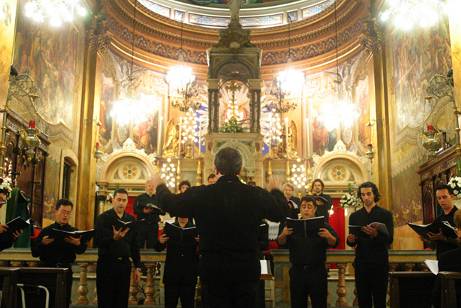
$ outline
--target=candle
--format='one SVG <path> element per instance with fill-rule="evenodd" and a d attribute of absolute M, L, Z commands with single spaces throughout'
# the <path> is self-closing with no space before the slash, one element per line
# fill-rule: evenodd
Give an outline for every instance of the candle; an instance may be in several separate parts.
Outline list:
<path fill-rule="evenodd" d="M 288 117 L 285 117 L 285 142 L 286 150 L 287 156 L 289 151 L 288 138 Z"/>
<path fill-rule="evenodd" d="M 182 137 L 181 135 L 182 131 L 181 133 L 182 115 L 179 120 L 179 128 L 178 132 L 179 130 L 178 143 L 178 158 L 182 157 L 181 156 L 181 143 Z"/>
<path fill-rule="evenodd" d="M 201 122 L 199 117 L 198 121 L 199 129 L 198 142 L 199 156 L 201 153 L 201 131 L 202 133 L 201 126 Z"/>
<path fill-rule="evenodd" d="M 29 123 L 29 128 L 34 129 L 36 128 L 35 120 L 30 120 Z"/>

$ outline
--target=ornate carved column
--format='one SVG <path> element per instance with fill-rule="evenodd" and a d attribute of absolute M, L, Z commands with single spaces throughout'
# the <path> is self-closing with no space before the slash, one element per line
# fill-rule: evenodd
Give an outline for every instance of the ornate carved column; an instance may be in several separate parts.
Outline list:
<path fill-rule="evenodd" d="M 261 99 L 261 79 L 249 79 L 250 102 L 250 132 L 255 133 L 260 133 L 260 117 L 261 109 L 260 111 Z"/>
<path fill-rule="evenodd" d="M 87 277 L 88 267 L 88 263 L 84 263 L 80 264 L 80 277 L 78 289 L 78 294 L 79 294 L 77 302 L 79 304 L 87 305 L 89 302 L 88 298 Z"/>
<path fill-rule="evenodd" d="M 99 54 L 105 51 L 110 43 L 110 38 L 106 35 L 107 29 L 105 19 L 100 9 L 96 9 L 95 14 L 87 32 L 86 49 L 84 57 L 83 91 L 80 115 L 80 130 L 79 135 L 78 158 L 79 162 L 78 169 L 78 184 L 76 208 L 76 224 L 78 228 L 87 229 L 93 226 L 94 220 L 94 211 L 96 176 L 96 160 L 94 156 L 95 146 L 97 139 L 97 128 L 99 109 L 97 78 L 99 70 L 98 65 Z"/>
<path fill-rule="evenodd" d="M 209 123 L 208 132 L 210 133 L 219 131 L 219 83 L 218 79 L 208 79 L 208 91 L 209 99 L 208 97 L 209 107 L 208 105 L 209 111 Z"/>
<path fill-rule="evenodd" d="M 339 264 L 341 263 L 337 264 L 338 268 L 338 279 L 337 290 L 336 292 L 338 296 L 337 299 L 336 303 L 336 307 L 350 307 L 347 303 L 346 294 L 347 296 L 346 281 L 346 273 L 345 268 L 346 270 L 346 264 Z"/>
<path fill-rule="evenodd" d="M 153 269 L 155 264 L 151 263 L 147 264 L 146 263 L 147 272 L 145 288 L 145 299 L 144 304 L 147 305 L 153 305 L 154 303 L 154 279 L 153 274 L 154 276 L 154 271 Z"/>
<path fill-rule="evenodd" d="M 375 104 L 371 108 L 371 119 L 375 119 L 375 128 L 372 132 L 371 142 L 376 149 L 372 167 L 373 173 L 373 181 L 376 182 L 383 197 L 382 206 L 391 210 L 392 198 L 391 160 L 390 143 L 390 116 L 389 103 L 387 89 L 387 79 L 386 58 L 383 34 L 377 23 L 375 16 L 377 16 L 376 1 L 372 0 L 370 3 L 370 17 L 365 22 L 365 30 L 362 37 L 362 44 L 371 54 L 369 66 L 373 73 L 374 81 L 374 91 L 371 92 L 371 96 L 374 97 Z"/>

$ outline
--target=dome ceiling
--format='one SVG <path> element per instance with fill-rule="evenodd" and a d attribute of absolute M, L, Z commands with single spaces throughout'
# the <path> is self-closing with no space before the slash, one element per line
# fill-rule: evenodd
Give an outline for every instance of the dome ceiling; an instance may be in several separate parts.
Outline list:
<path fill-rule="evenodd" d="M 286 24 L 290 21 L 299 21 L 307 19 L 321 13 L 329 7 L 334 4 L 334 0 L 274 0 L 269 2 L 259 3 L 252 3 L 244 4 L 240 12 L 241 20 L 241 24 L 247 28 L 259 28 L 279 26 Z M 194 25 L 215 28 L 223 28 L 227 26 L 230 20 L 228 7 L 224 4 L 216 4 L 222 2 L 228 2 L 225 0 L 138 0 L 139 3 L 152 12 L 168 18 Z M 260 2 L 257 0 L 249 0 L 246 2 Z"/>
<path fill-rule="evenodd" d="M 262 50 L 261 62 L 263 75 L 271 75 L 287 63 L 288 47 L 291 46 L 291 57 L 292 65 L 319 71 L 323 67 L 331 67 L 335 65 L 336 47 L 338 48 L 340 61 L 344 61 L 360 51 L 364 42 L 368 40 L 367 20 L 368 10 L 367 0 L 339 0 L 337 6 L 337 15 L 332 4 L 321 12 L 309 18 L 299 20 L 292 25 L 285 25 L 270 27 L 259 27 L 251 29 L 250 38 L 252 43 Z M 220 27 L 206 27 L 193 24 L 183 23 L 152 11 L 144 5 L 147 1 L 151 3 L 163 1 L 170 4 L 174 2 L 192 7 L 200 6 L 169 0 L 137 0 L 136 32 L 133 36 L 133 7 L 136 0 L 105 0 L 104 9 L 107 19 L 105 23 L 111 40 L 111 50 L 123 58 L 130 58 L 131 49 L 134 43 L 134 61 L 138 64 L 160 72 L 165 72 L 169 66 L 177 63 L 180 54 L 183 61 L 191 64 L 199 77 L 206 78 L 207 70 L 207 49 L 218 43 Z M 321 3 L 317 0 L 304 0 L 300 1 L 285 2 L 285 5 L 294 5 L 310 3 Z M 221 8 L 228 15 L 230 10 Z M 281 7 L 268 5 L 273 9 Z M 203 7 L 209 9 L 208 5 Z M 303 10 L 299 8 L 298 13 Z"/>

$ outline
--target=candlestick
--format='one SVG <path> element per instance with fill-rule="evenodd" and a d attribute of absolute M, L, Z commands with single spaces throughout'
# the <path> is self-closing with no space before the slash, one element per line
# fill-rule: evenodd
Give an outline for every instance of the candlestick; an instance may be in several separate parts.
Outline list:
<path fill-rule="evenodd" d="M 288 117 L 285 117 L 284 122 L 285 120 L 285 145 L 287 157 L 288 157 L 288 151 L 289 153 L 288 144 Z"/>

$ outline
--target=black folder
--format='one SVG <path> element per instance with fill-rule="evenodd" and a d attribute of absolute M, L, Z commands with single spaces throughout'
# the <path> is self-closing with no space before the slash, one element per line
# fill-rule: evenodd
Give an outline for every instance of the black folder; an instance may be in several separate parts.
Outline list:
<path fill-rule="evenodd" d="M 430 232 L 434 233 L 438 233 L 439 232 L 439 228 L 433 223 L 429 224 L 420 224 L 408 223 L 409 227 L 410 227 L 418 234 L 423 237 L 427 238 L 427 234 Z"/>
<path fill-rule="evenodd" d="M 8 232 L 12 234 L 13 233 L 17 231 L 22 230 L 30 226 L 31 224 L 30 219 L 26 220 L 25 220 L 21 217 L 19 216 L 6 223 L 8 227 Z"/>
<path fill-rule="evenodd" d="M 166 222 L 164 227 L 164 231 L 167 236 L 168 236 L 170 240 L 178 241 L 189 240 L 194 240 L 194 242 L 198 234 L 196 226 L 192 227 L 182 228 L 176 225 Z"/>
<path fill-rule="evenodd" d="M 124 220 L 117 219 L 115 224 L 115 228 L 118 229 L 122 228 L 123 229 L 128 228 L 132 229 L 137 227 L 137 225 L 145 221 L 145 219 L 142 219 L 130 221 L 122 221 Z"/>
<path fill-rule="evenodd" d="M 293 234 L 300 235 L 306 237 L 309 235 L 317 234 L 320 228 L 325 228 L 325 221 L 324 216 L 319 216 L 307 219 L 293 219 L 287 216 L 286 226 L 293 229 Z"/>
<path fill-rule="evenodd" d="M 54 238 L 76 237 L 80 237 L 82 240 L 87 241 L 94 235 L 94 229 L 88 230 L 78 230 L 72 231 L 62 230 L 54 228 L 52 228 L 51 231 L 50 235 Z"/>

